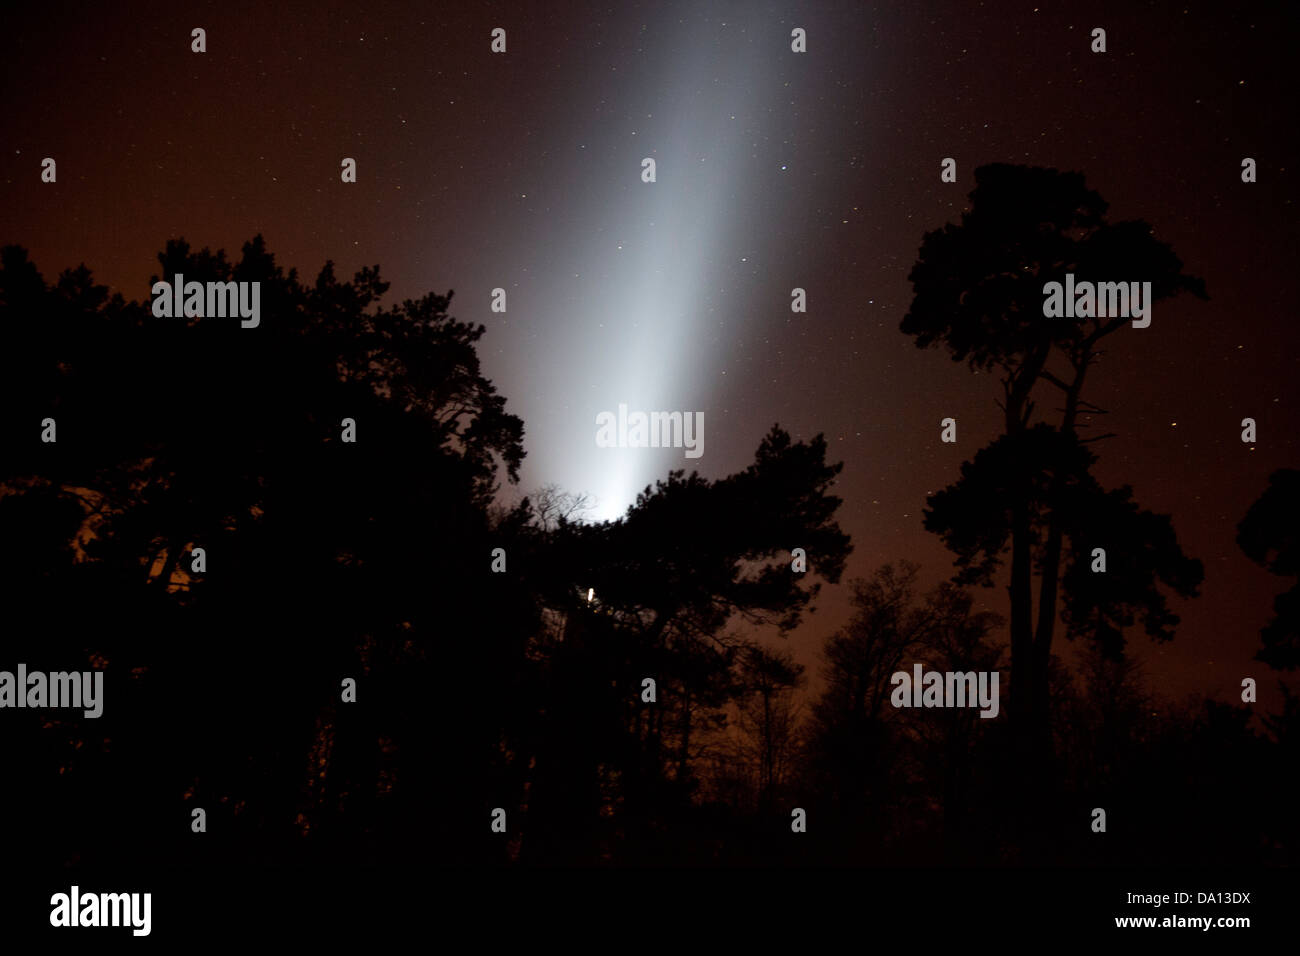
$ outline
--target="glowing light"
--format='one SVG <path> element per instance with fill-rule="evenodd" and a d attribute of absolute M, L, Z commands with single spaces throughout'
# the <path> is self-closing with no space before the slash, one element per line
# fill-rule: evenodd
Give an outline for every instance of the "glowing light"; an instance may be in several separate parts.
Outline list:
<path fill-rule="evenodd" d="M 785 95 L 769 48 L 740 41 L 719 58 L 717 33 L 688 16 L 657 66 L 654 99 L 671 105 L 664 116 L 640 110 L 636 135 L 599 124 L 575 131 L 579 149 L 590 145 L 602 160 L 584 168 L 581 188 L 565 206 L 553 208 L 546 229 L 522 235 L 502 262 L 528 262 L 530 282 L 510 304 L 527 302 L 529 337 L 505 363 L 492 376 L 521 384 L 530 403 L 523 482 L 525 489 L 552 483 L 592 499 L 588 519 L 619 520 L 643 489 L 683 465 L 681 450 L 596 447 L 597 416 L 624 403 L 634 409 L 710 413 L 708 398 L 730 379 L 716 369 L 724 339 L 716 334 L 716 317 L 739 324 L 752 318 L 755 272 L 747 264 L 771 259 L 766 250 L 754 248 L 759 207 L 749 200 L 769 190 L 780 165 L 792 169 L 790 157 L 755 164 L 753 144 L 774 137 L 772 112 L 764 107 Z M 641 181 L 641 159 L 657 159 L 657 181 Z M 488 328 L 520 335 L 525 327 L 498 323 Z M 737 285 L 731 273 L 743 263 L 745 282 Z M 714 460 L 700 459 L 699 470 L 710 473 Z M 538 175 L 570 173 L 547 165 Z"/>

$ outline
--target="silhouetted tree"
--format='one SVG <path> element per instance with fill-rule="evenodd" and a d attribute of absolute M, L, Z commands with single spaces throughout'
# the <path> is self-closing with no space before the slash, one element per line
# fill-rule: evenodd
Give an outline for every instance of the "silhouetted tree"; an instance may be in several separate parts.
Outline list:
<path fill-rule="evenodd" d="M 891 706 L 892 676 L 920 661 L 931 668 L 970 671 L 997 669 L 1000 650 L 986 640 L 1001 619 L 987 612 L 975 612 L 970 596 L 948 583 L 922 597 L 915 592 L 919 566 L 906 560 L 880 566 L 870 579 L 853 581 L 854 614 L 849 624 L 828 640 L 823 651 L 825 689 L 814 705 L 809 747 L 810 770 L 836 819 L 835 829 L 861 835 L 860 852 L 878 855 L 886 842 L 911 827 L 902 818 L 915 819 L 923 788 L 943 810 L 950 839 L 958 840 L 965 808 L 977 716 L 970 711 L 911 713 Z"/>
<path fill-rule="evenodd" d="M 1141 615 L 1149 633 L 1164 639 L 1175 620 L 1156 590 L 1157 580 L 1183 595 L 1193 594 L 1201 578 L 1200 564 L 1182 557 L 1166 518 L 1135 510 L 1126 489 L 1106 494 L 1087 471 L 1096 459 L 1084 446 L 1102 436 L 1083 438 L 1079 433 L 1100 410 L 1083 398 L 1083 386 L 1106 338 L 1130 323 L 1126 315 L 1072 320 L 1044 318 L 1044 283 L 1074 273 L 1087 281 L 1135 276 L 1151 283 L 1155 302 L 1185 290 L 1204 298 L 1203 282 L 1182 274 L 1180 262 L 1144 221 L 1106 223 L 1107 204 L 1075 173 L 997 164 L 978 168 L 970 207 L 960 222 L 927 234 L 911 274 L 916 297 L 900 328 L 923 348 L 942 342 L 955 360 L 1000 377 L 1004 433 L 963 467 L 961 481 L 931 497 L 925 523 L 957 553 L 963 582 L 990 584 L 993 571 L 1010 551 L 1009 616 L 1012 664 L 1011 717 L 1026 752 L 1026 765 L 1040 759 L 1049 745 L 1047 671 L 1058 614 L 1060 588 L 1066 588 L 1067 637 L 1083 633 L 1114 644 L 1119 630 Z M 1052 388 L 1063 402 L 1054 425 L 1033 422 L 1038 387 Z M 1093 545 L 1106 547 L 1109 561 L 1123 564 L 1090 581 L 1086 570 Z M 1036 609 L 1032 591 L 1035 573 L 1040 584 Z"/>
<path fill-rule="evenodd" d="M 991 759 L 999 752 L 988 744 L 985 736 L 996 733 L 1001 724 L 981 716 L 981 708 L 970 706 L 906 712 L 902 723 L 908 733 L 921 742 L 918 768 L 929 783 L 930 792 L 938 793 L 942 810 L 942 836 L 945 858 L 987 861 L 997 829 L 992 813 L 991 781 L 1001 769 L 1001 760 Z M 984 674 L 1000 673 L 1005 647 L 991 639 L 991 634 L 1006 622 L 993 612 L 975 610 L 972 594 L 946 581 L 926 596 L 927 631 L 917 651 L 930 668 L 946 672 Z M 1001 680 L 996 694 L 1001 711 Z"/>
<path fill-rule="evenodd" d="M 375 266 L 340 284 L 328 263 L 310 287 L 279 267 L 259 236 L 235 260 L 173 240 L 158 258 L 166 279 L 261 282 L 262 325 L 245 330 L 233 319 L 163 319 L 94 285 L 83 267 L 48 288 L 20 249 L 4 249 L 0 277 L 0 331 L 12 373 L 3 383 L 5 445 L 0 524 L 30 530 L 2 542 L 4 564 L 28 570 L 2 582 L 18 660 L 64 669 L 107 668 L 105 717 L 95 721 L 58 713 L 51 729 L 4 721 L 49 787 L 25 796 L 12 818 L 31 818 L 33 833 L 63 835 L 62 855 L 94 858 L 129 838 L 132 855 L 368 858 L 376 851 L 417 857 L 436 846 L 440 860 L 503 856 L 507 844 L 464 824 L 523 786 L 506 755 L 537 601 L 513 578 L 488 574 L 489 549 L 519 529 L 518 520 L 493 527 L 487 510 L 501 466 L 512 479 L 522 458 L 522 425 L 481 373 L 474 349 L 484 329 L 449 317 L 450 293 L 380 307 L 386 287 Z M 206 808 L 215 840 L 187 842 L 190 807 Z M 359 705 L 340 702 L 344 677 L 357 680 Z M 58 442 L 40 443 L 40 421 L 57 419 Z M 344 417 L 357 422 L 356 444 L 339 441 Z M 197 546 L 206 550 L 207 570 L 197 573 L 189 556 Z"/>
<path fill-rule="evenodd" d="M 622 844 L 622 854 L 649 853 L 661 860 L 687 847 L 685 823 L 665 833 L 663 823 L 689 811 L 697 786 L 690 766 L 738 691 L 732 672 L 741 643 L 725 631 L 732 622 L 790 630 L 821 585 L 812 576 L 837 582 L 851 545 L 832 517 L 840 501 L 828 491 L 841 466 L 825 462 L 826 444 L 821 435 L 804 444 L 775 426 L 761 442 L 752 466 L 716 482 L 677 471 L 644 491 L 620 521 L 573 525 L 562 518 L 545 539 L 537 570 L 546 605 L 566 620 L 551 644 L 537 649 L 547 679 L 546 710 L 534 724 L 538 739 L 534 771 L 529 775 L 529 819 L 532 859 L 567 860 L 580 853 L 575 831 L 604 846 Z M 792 571 L 790 550 L 803 547 L 810 561 L 808 574 Z M 656 679 L 658 702 L 640 703 L 641 680 Z M 602 807 L 606 824 L 592 829 Z"/>
<path fill-rule="evenodd" d="M 738 730 L 741 735 L 736 755 L 741 762 L 753 768 L 757 807 L 761 812 L 770 813 L 774 803 L 776 789 L 787 781 L 797 755 L 800 707 L 793 695 L 805 685 L 804 667 L 796 663 L 788 650 L 772 651 L 754 643 L 744 649 L 739 661 Z"/>
<path fill-rule="evenodd" d="M 1275 617 L 1261 632 L 1263 646 L 1255 658 L 1279 669 L 1293 669 L 1300 664 L 1300 470 L 1280 469 L 1270 476 L 1268 488 L 1250 508 L 1238 526 L 1237 543 L 1251 560 L 1277 575 L 1296 578 L 1297 583 L 1277 597 L 1274 604 Z"/>

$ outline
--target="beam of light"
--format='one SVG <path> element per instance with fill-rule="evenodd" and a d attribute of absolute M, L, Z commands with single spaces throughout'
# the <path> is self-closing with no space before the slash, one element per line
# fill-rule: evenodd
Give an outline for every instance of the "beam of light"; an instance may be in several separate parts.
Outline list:
<path fill-rule="evenodd" d="M 512 166 L 512 192 L 486 211 L 477 245 L 493 251 L 473 278 L 476 290 L 507 286 L 511 297 L 508 315 L 486 314 L 485 369 L 504 386 L 510 409 L 525 420 L 525 458 L 519 493 L 552 483 L 589 497 L 588 521 L 620 518 L 642 490 L 675 468 L 718 477 L 727 462 L 718 452 L 726 369 L 738 359 L 730 353 L 772 307 L 771 289 L 757 290 L 792 238 L 773 226 L 794 181 L 783 168 L 791 99 L 788 23 L 743 3 L 701 7 L 685 1 L 642 27 L 622 25 L 600 50 L 638 50 L 636 56 L 589 54 L 535 114 L 549 122 L 528 145 L 526 160 Z M 704 456 L 687 459 L 681 448 L 598 448 L 596 415 L 615 411 L 622 402 L 632 411 L 705 413 Z M 641 161 L 655 158 L 657 182 L 641 182 Z M 511 223 L 508 239 L 500 239 L 502 222 Z"/>
<path fill-rule="evenodd" d="M 710 366 L 719 338 L 709 304 L 729 293 L 745 237 L 735 235 L 734 211 L 739 197 L 750 197 L 762 191 L 749 161 L 751 141 L 765 139 L 764 122 L 776 60 L 782 52 L 780 33 L 746 34 L 744 22 L 705 20 L 697 13 L 680 23 L 676 37 L 664 48 L 676 51 L 669 61 L 657 63 L 659 81 L 637 95 L 647 109 L 629 113 L 613 145 L 609 182 L 585 220 L 594 225 L 581 257 L 588 277 L 572 320 L 588 339 L 576 347 L 586 363 L 576 382 L 588 387 L 573 403 L 572 458 L 582 473 L 561 481 L 588 492 L 594 500 L 591 518 L 603 520 L 619 518 L 641 490 L 674 468 L 707 468 L 710 383 L 699 380 Z M 634 411 L 705 412 L 705 458 L 685 459 L 681 449 L 595 448 L 596 415 L 615 410 L 621 401 Z M 641 159 L 655 158 L 657 182 L 640 182 Z"/>

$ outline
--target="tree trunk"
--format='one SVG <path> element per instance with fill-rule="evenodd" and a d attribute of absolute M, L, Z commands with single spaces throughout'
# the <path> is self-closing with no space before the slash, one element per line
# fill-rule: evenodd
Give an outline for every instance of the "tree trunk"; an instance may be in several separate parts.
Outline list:
<path fill-rule="evenodd" d="M 1056 507 L 1064 488 L 1063 475 L 1053 474 L 1050 527 L 1040 569 L 1041 579 L 1037 626 L 1033 649 L 1033 665 L 1034 683 L 1031 706 L 1035 731 L 1034 759 L 1045 764 L 1050 761 L 1054 750 L 1050 728 L 1050 700 L 1049 667 L 1056 620 L 1061 558 L 1063 551 L 1064 529 Z M 1074 438 L 1079 399 L 1088 365 L 1087 358 L 1076 364 L 1076 375 L 1068 390 L 1060 432 L 1067 437 Z"/>

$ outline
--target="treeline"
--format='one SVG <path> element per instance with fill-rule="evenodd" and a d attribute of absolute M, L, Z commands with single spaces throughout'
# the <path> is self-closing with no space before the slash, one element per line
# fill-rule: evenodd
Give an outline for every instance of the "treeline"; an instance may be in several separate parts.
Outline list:
<path fill-rule="evenodd" d="M 982 720 L 975 709 L 902 710 L 889 705 L 889 675 L 922 659 L 930 669 L 988 670 L 1006 667 L 1000 622 L 954 583 L 918 596 L 915 567 L 901 561 L 854 585 L 856 617 L 826 644 L 825 692 L 806 703 L 802 668 L 753 634 L 797 627 L 823 582 L 839 582 L 852 545 L 835 520 L 837 473 L 821 436 L 802 443 L 774 425 L 744 471 L 713 481 L 675 471 L 645 491 L 619 522 L 583 523 L 578 502 L 551 488 L 506 509 L 495 503 L 522 463 L 524 427 L 482 372 L 474 349 L 484 330 L 450 316 L 451 293 L 386 305 L 378 266 L 341 283 L 328 263 L 311 283 L 277 265 L 259 236 L 236 259 L 171 241 L 159 258 L 161 276 L 261 283 L 262 324 L 253 330 L 225 320 L 154 319 L 147 305 L 109 295 L 82 266 L 48 284 L 20 248 L 6 247 L 0 262 L 3 464 L 0 476 L 0 582 L 5 612 L 5 667 L 106 671 L 103 717 L 39 709 L 0 710 L 0 736 L 12 774 L 0 800 L 13 851 L 45 862 L 364 863 L 428 865 L 837 864 L 1204 859 L 1256 862 L 1294 856 L 1296 706 L 1259 735 L 1243 709 L 1219 704 L 1178 712 L 1145 698 L 1120 646 L 1101 643 L 1078 675 L 1051 659 L 1052 773 L 1027 814 L 1006 719 Z M 1089 831 L 1092 808 L 1108 811 L 1107 835 Z M 806 812 L 806 833 L 791 829 L 794 809 Z M 791 563 L 794 547 L 808 555 L 806 572 Z"/>

